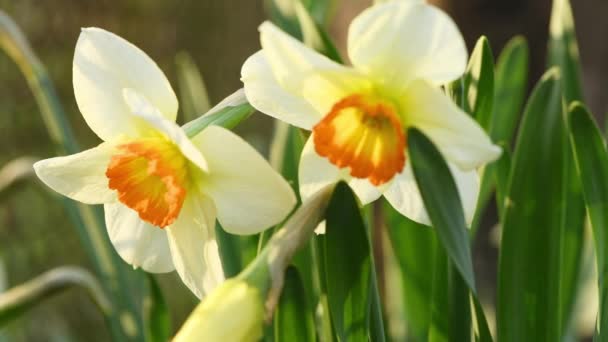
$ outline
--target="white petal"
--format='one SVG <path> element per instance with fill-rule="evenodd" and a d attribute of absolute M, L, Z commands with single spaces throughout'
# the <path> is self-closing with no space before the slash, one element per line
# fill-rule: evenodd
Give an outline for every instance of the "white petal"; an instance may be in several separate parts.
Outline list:
<path fill-rule="evenodd" d="M 298 178 L 300 195 L 303 202 L 307 200 L 319 191 L 331 184 L 336 183 L 342 179 L 348 174 L 346 169 L 341 170 L 329 162 L 327 158 L 319 156 L 315 150 L 314 143 L 314 132 L 309 138 L 302 151 L 299 164 Z"/>
<path fill-rule="evenodd" d="M 261 112 L 280 120 L 301 128 L 309 130 L 322 118 L 322 114 L 318 112 L 310 103 L 303 98 L 293 94 L 282 88 L 277 82 L 267 61 L 264 56 L 261 50 L 247 59 L 242 68 L 241 75 L 247 99 L 252 106 Z"/>
<path fill-rule="evenodd" d="M 219 257 L 215 236 L 214 224 L 215 220 L 215 210 L 210 199 L 195 191 L 190 193 L 186 199 L 175 223 L 166 228 L 173 261 L 175 268 L 185 285 L 200 299 L 225 279 L 223 273 L 218 265 Z"/>
<path fill-rule="evenodd" d="M 368 8 L 353 20 L 350 26 L 348 36 L 348 51 L 350 59 L 357 69 L 379 78 L 391 86 L 401 87 L 417 77 L 437 84 L 442 84 L 453 80 L 461 76 L 466 68 L 467 52 L 463 38 L 452 19 L 436 7 L 417 1 L 395 0 Z"/>
<path fill-rule="evenodd" d="M 34 164 L 34 169 L 38 177 L 48 186 L 61 194 L 74 200 L 88 204 L 99 204 L 112 202 L 116 200 L 116 195 L 114 191 L 108 188 L 108 179 L 105 174 L 107 168 L 110 160 L 113 149 L 111 145 L 107 143 L 104 143 L 94 148 L 72 155 L 62 157 L 58 157 L 42 160 Z"/>
<path fill-rule="evenodd" d="M 385 197 L 394 208 L 409 219 L 427 225 L 431 225 L 430 221 L 413 174 L 411 163 L 408 162 L 402 172 L 393 180 L 388 188 L 384 193 Z M 475 170 L 463 172 L 453 164 L 449 164 L 450 170 L 456 183 L 464 211 L 467 224 L 471 223 L 475 212 L 478 194 L 479 194 L 479 181 L 477 172 Z"/>
<path fill-rule="evenodd" d="M 82 30 L 76 46 L 73 64 L 73 81 L 75 96 L 81 113 L 92 130 L 103 140 L 109 140 L 122 134 L 133 137 L 140 135 L 139 120 L 131 115 L 125 102 L 122 93 L 123 88 L 133 88 L 150 100 L 154 107 L 158 108 L 164 117 L 171 121 L 175 121 L 178 105 L 176 97 L 168 81 L 163 73 L 154 62 L 142 51 L 122 38 L 114 34 L 98 28 L 87 28 Z"/>
<path fill-rule="evenodd" d="M 121 257 L 124 261 L 136 267 L 140 267 L 147 272 L 158 273 L 163 273 L 170 272 L 174 269 L 166 232 L 162 229 L 154 226 L 140 219 L 137 212 L 125 206 L 122 203 L 104 204 L 105 218 L 106 224 L 110 240 Z"/>
<path fill-rule="evenodd" d="M 125 101 L 134 115 L 143 119 L 149 125 L 159 131 L 178 146 L 183 155 L 187 158 L 203 171 L 207 171 L 208 166 L 206 161 L 199 151 L 188 138 L 183 129 L 174 122 L 163 117 L 159 111 L 141 94 L 130 88 L 124 88 L 123 93 Z"/>
<path fill-rule="evenodd" d="M 353 191 L 357 196 L 363 205 L 369 204 L 377 199 L 382 195 L 382 191 L 377 187 L 370 183 L 367 179 L 356 178 L 348 177 L 351 179 L 347 181 Z"/>
<path fill-rule="evenodd" d="M 493 144 L 483 129 L 468 115 L 461 110 L 446 96 L 438 89 L 423 81 L 415 81 L 408 88 L 404 97 L 403 106 L 406 126 L 413 126 L 419 129 L 432 140 L 447 160 L 455 164 L 464 170 L 470 170 L 497 159 L 501 153 L 501 148 Z"/>
<path fill-rule="evenodd" d="M 347 168 L 340 169 L 331 163 L 325 158 L 317 154 L 314 145 L 314 132 L 309 138 L 304 147 L 301 155 L 298 174 L 299 180 L 299 188 L 302 201 L 306 200 L 316 193 L 330 184 L 339 182 L 341 180 L 346 181 L 357 196 L 363 205 L 365 205 L 379 198 L 382 194 L 381 190 L 374 186 L 366 179 L 360 179 L 351 177 Z"/>
<path fill-rule="evenodd" d="M 250 58 L 244 66 L 242 72 L 246 95 L 254 105 L 261 104 L 259 110 L 285 121 L 298 122 L 300 127 L 308 129 L 330 111 L 333 105 L 346 96 L 370 87 L 370 82 L 353 69 L 334 62 L 306 46 L 297 40 L 285 33 L 269 22 L 265 22 L 260 27 L 262 50 Z M 272 104 L 280 97 L 280 105 Z"/>
<path fill-rule="evenodd" d="M 281 222 L 292 209 L 296 202 L 296 198 L 287 182 L 269 165 L 267 161 L 242 139 L 233 133 L 223 128 L 211 125 L 195 137 L 193 141 L 206 158 L 209 166 L 209 171 L 202 180 L 202 190 L 211 197 L 217 209 L 218 219 L 226 231 L 237 234 L 253 234 Z"/>

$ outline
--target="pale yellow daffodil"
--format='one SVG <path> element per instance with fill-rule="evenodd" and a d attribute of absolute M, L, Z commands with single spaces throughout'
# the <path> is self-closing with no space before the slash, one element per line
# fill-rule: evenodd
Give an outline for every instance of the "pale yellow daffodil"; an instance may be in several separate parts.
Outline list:
<path fill-rule="evenodd" d="M 210 126 L 190 140 L 175 122 L 178 106 L 176 96 L 164 74 L 146 54 L 122 38 L 98 28 L 82 29 L 76 46 L 73 67 L 73 85 L 78 106 L 87 124 L 104 142 L 98 146 L 74 155 L 43 160 L 35 164 L 36 173 L 43 182 L 56 191 L 72 199 L 89 204 L 103 204 L 109 237 L 120 256 L 128 263 L 149 272 L 162 273 L 176 270 L 186 285 L 200 298 L 223 279 L 214 231 L 216 217 L 227 231 L 237 234 L 254 234 L 281 221 L 295 205 L 295 197 L 289 186 L 256 151 L 239 137 L 224 128 Z"/>
<path fill-rule="evenodd" d="M 467 219 L 471 221 L 479 192 L 478 167 L 497 158 L 501 152 L 476 122 L 454 104 L 441 90 L 440 86 L 456 79 L 466 70 L 467 54 L 463 38 L 453 21 L 441 10 L 422 1 L 395 0 L 380 3 L 365 10 L 351 22 L 348 34 L 348 56 L 353 66 L 340 65 L 312 50 L 268 22 L 260 26 L 262 50 L 251 56 L 242 67 L 242 78 L 247 99 L 259 111 L 301 128 L 313 131 L 301 155 L 299 170 L 300 194 L 305 199 L 332 182 L 347 181 L 364 205 L 383 195 L 399 212 L 415 221 L 428 224 L 429 220 L 408 160 L 406 131 L 410 127 L 417 127 L 433 141 L 449 164 L 460 194 Z"/>

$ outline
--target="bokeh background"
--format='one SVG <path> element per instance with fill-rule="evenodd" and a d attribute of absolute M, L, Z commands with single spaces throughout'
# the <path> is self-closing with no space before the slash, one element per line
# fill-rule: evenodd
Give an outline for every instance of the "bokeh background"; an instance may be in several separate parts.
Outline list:
<path fill-rule="evenodd" d="M 98 140 L 85 124 L 78 111 L 73 95 L 71 72 L 73 51 L 81 27 L 98 26 L 118 34 L 137 45 L 152 57 L 166 74 L 177 92 L 175 56 L 179 51 L 186 51 L 191 55 L 204 77 L 211 102 L 215 103 L 240 87 L 239 70 L 245 59 L 259 48 L 257 27 L 265 18 L 263 0 L 0 0 L 0 9 L 10 15 L 25 32 L 37 54 L 48 69 L 70 118 L 70 122 L 84 149 L 96 145 Z M 77 237 L 60 204 L 39 182 L 25 182 L 9 194 L 0 195 L 0 291 L 21 283 L 51 268 L 64 265 L 77 265 L 92 269 Z M 531 51 L 531 86 L 543 73 L 551 0 L 437 0 L 432 2 L 448 11 L 459 25 L 470 48 L 481 34 L 488 36 L 496 56 L 506 41 L 518 33 L 529 40 Z M 83 291 L 75 289 L 54 297 L 0 330 L 0 340 L 31 341 L 104 341 L 110 339 L 101 316 Z M 41 158 L 52 156 L 54 152 L 30 91 L 22 75 L 9 58 L 0 52 L 0 166 L 17 157 L 26 155 Z M 586 101 L 596 116 L 601 117 L 608 109 L 606 90 L 608 74 L 608 22 L 604 19 L 608 11 L 608 2 L 604 0 L 572 0 L 581 54 Z M 475 247 L 475 265 L 482 288 L 494 289 L 497 251 L 492 247 L 490 233 L 494 214 L 489 211 L 482 235 Z M 174 274 L 159 276 L 172 313 L 174 328 L 178 328 L 197 302 Z M 348 25 L 353 16 L 370 4 L 371 0 L 340 0 L 329 25 L 330 33 L 345 56 L 344 46 Z M 273 121 L 261 115 L 255 115 L 238 128 L 238 132 L 263 153 L 267 152 Z M 486 296 L 492 301 L 492 290 L 485 290 Z"/>

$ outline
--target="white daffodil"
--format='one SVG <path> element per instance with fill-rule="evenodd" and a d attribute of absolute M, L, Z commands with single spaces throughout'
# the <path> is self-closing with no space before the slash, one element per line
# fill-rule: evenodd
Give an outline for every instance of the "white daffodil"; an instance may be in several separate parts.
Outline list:
<path fill-rule="evenodd" d="M 295 198 L 289 186 L 252 147 L 230 131 L 219 127 L 208 127 L 190 140 L 175 122 L 178 106 L 176 97 L 165 75 L 146 54 L 122 38 L 98 28 L 82 29 L 76 46 L 73 67 L 73 85 L 78 106 L 87 124 L 104 142 L 98 146 L 74 155 L 43 160 L 35 164 L 35 170 L 40 179 L 54 190 L 72 199 L 89 204 L 104 204 L 106 223 L 110 239 L 119 254 L 126 262 L 149 272 L 160 273 L 176 270 L 186 285 L 199 297 L 223 280 L 214 233 L 216 216 L 226 231 L 237 234 L 252 234 L 277 223 L 285 217 L 295 204 Z"/>
<path fill-rule="evenodd" d="M 448 162 L 458 187 L 467 218 L 471 220 L 477 200 L 479 185 L 476 168 L 497 158 L 501 152 L 478 125 L 445 96 L 440 86 L 461 76 L 466 68 L 467 54 L 463 38 L 453 21 L 442 11 L 421 1 L 394 0 L 370 7 L 352 21 L 348 35 L 348 53 L 352 66 L 340 65 L 312 50 L 268 22 L 260 26 L 262 50 L 251 56 L 242 67 L 242 79 L 248 100 L 258 110 L 283 121 L 312 132 L 302 154 L 299 169 L 300 192 L 304 200 L 329 183 L 346 180 L 364 205 L 384 195 L 399 212 L 413 220 L 427 224 L 429 220 L 407 158 L 407 127 L 417 127 L 433 141 Z"/>

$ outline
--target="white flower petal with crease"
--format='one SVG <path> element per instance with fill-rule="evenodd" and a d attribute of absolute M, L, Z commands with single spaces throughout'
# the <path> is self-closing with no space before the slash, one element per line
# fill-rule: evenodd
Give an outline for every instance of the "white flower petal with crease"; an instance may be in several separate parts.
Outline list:
<path fill-rule="evenodd" d="M 309 138 L 304 147 L 301 154 L 298 172 L 300 195 L 303 202 L 309 199 L 316 193 L 331 184 L 343 179 L 344 172 L 329 162 L 327 158 L 319 156 L 315 150 L 314 143 L 314 132 Z"/>
<path fill-rule="evenodd" d="M 226 129 L 215 126 L 210 126 L 193 138 L 193 142 L 200 150 L 207 160 L 209 167 L 209 172 L 204 175 L 200 188 L 211 197 L 217 210 L 218 219 L 226 231 L 237 234 L 253 234 L 281 222 L 292 209 L 296 202 L 296 198 L 287 182 L 277 173 L 259 153 L 238 136 Z"/>
<path fill-rule="evenodd" d="M 39 161 L 34 164 L 34 169 L 38 177 L 49 187 L 63 195 L 77 201 L 88 204 L 100 204 L 113 202 L 117 199 L 114 191 L 108 188 L 108 179 L 105 174 L 113 151 L 112 145 L 107 143 L 103 143 L 94 148 L 75 154 L 62 157 L 58 157 L 46 159 Z"/>
<path fill-rule="evenodd" d="M 183 155 L 187 158 L 203 171 L 207 171 L 207 163 L 199 150 L 195 147 L 182 128 L 178 126 L 175 122 L 166 119 L 160 113 L 144 96 L 131 89 L 125 88 L 123 94 L 125 100 L 133 114 L 142 119 L 149 125 L 165 135 L 171 141 L 178 146 Z"/>
<path fill-rule="evenodd" d="M 108 233 L 113 246 L 124 261 L 136 267 L 140 267 L 147 272 L 158 273 L 163 273 L 170 272 L 174 270 L 166 232 L 162 229 L 151 225 L 140 219 L 137 212 L 125 206 L 122 203 L 104 204 L 105 219 Z"/>
<path fill-rule="evenodd" d="M 209 291 L 224 280 L 222 274 L 217 274 L 217 267 L 209 267 L 207 260 L 212 260 L 214 266 L 219 257 L 210 257 L 209 253 L 217 253 L 217 249 L 213 250 L 212 244 L 215 239 L 214 235 L 215 210 L 210 199 L 197 192 L 192 192 L 187 196 L 177 220 L 170 226 L 165 228 L 168 238 L 173 261 L 175 268 L 185 285 L 200 299 Z"/>
<path fill-rule="evenodd" d="M 389 85 L 401 89 L 414 79 L 419 78 L 432 82 L 437 86 L 456 79 L 462 75 L 466 67 L 467 59 L 467 52 L 463 37 L 452 19 L 442 11 L 435 7 L 419 1 L 395 0 L 368 8 L 353 20 L 350 26 L 348 36 L 348 51 L 350 59 L 355 67 L 373 77 L 379 78 Z"/>
<path fill-rule="evenodd" d="M 493 144 L 489 137 L 481 127 L 468 115 L 461 110 L 446 96 L 438 89 L 423 81 L 417 80 L 408 87 L 403 103 L 406 125 L 412 125 L 420 130 L 431 139 L 447 160 L 457 165 L 463 170 L 471 170 L 489 162 L 496 160 L 502 152 L 501 148 Z"/>
<path fill-rule="evenodd" d="M 79 108 L 89 127 L 103 140 L 108 140 L 123 135 L 134 137 L 139 135 L 142 129 L 139 125 L 140 121 L 137 117 L 132 116 L 123 98 L 122 92 L 124 88 L 136 89 L 153 103 L 167 120 L 175 121 L 178 107 L 177 99 L 168 81 L 163 73 L 149 57 L 137 47 L 120 37 L 107 31 L 97 28 L 84 28 L 81 33 L 76 46 L 73 64 L 73 83 L 75 95 Z"/>
<path fill-rule="evenodd" d="M 316 111 L 314 107 L 304 99 L 287 91 L 280 86 L 272 73 L 272 71 L 262 52 L 262 50 L 247 58 L 241 70 L 241 78 L 244 84 L 245 93 L 251 105 L 258 110 L 277 119 L 284 121 L 295 126 L 309 130 L 322 118 L 322 114 Z"/>

